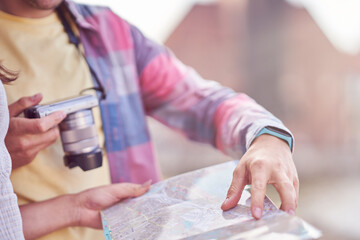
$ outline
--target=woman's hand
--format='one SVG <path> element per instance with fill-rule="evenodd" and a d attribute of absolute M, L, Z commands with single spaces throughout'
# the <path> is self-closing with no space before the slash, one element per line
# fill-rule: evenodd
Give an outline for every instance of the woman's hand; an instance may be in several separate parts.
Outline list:
<path fill-rule="evenodd" d="M 142 195 L 150 189 L 151 180 L 141 185 L 128 183 L 121 183 L 98 187 L 75 194 L 64 195 L 41 202 L 27 204 L 20 207 L 21 214 L 23 221 L 23 226 L 24 234 L 26 239 L 36 239 L 52 232 L 66 227 L 75 226 L 80 226 L 100 229 L 102 226 L 100 214 L 100 211 L 107 208 L 124 199 Z"/>

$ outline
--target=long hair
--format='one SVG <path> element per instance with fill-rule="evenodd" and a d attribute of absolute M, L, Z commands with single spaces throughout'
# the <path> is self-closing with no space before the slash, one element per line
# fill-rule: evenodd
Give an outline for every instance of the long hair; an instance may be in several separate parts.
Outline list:
<path fill-rule="evenodd" d="M 0 80 L 5 84 L 7 84 L 17 79 L 18 75 L 18 73 L 10 70 L 6 68 L 6 67 L 1 64 L 1 60 L 0 62 Z"/>

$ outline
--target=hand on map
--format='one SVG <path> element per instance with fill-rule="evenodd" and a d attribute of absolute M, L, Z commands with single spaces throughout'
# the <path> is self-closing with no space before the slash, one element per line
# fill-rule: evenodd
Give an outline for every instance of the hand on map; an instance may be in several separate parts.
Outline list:
<path fill-rule="evenodd" d="M 226 199 L 221 207 L 224 210 L 228 210 L 236 206 L 240 199 L 243 190 L 246 185 L 251 184 L 251 213 L 255 219 L 261 218 L 263 210 L 267 184 L 272 184 L 276 189 L 279 194 L 282 203 L 280 209 L 294 216 L 297 205 L 299 189 L 299 182 L 297 173 L 288 144 L 284 141 L 278 138 L 264 134 L 254 140 L 247 151 L 240 160 L 233 174 L 233 179 L 228 191 Z"/>
<path fill-rule="evenodd" d="M 36 239 L 52 232 L 66 227 L 75 226 L 83 226 L 100 229 L 102 228 L 100 210 L 107 208 L 124 199 L 142 195 L 150 189 L 151 180 L 141 185 L 129 183 L 121 183 L 93 188 L 76 194 L 67 194 L 39 202 L 26 204 L 20 206 L 21 215 L 23 220 L 23 231 L 26 239 Z"/>
<path fill-rule="evenodd" d="M 94 228 L 102 229 L 101 219 L 100 214 L 100 210 L 102 210 L 113 205 L 123 199 L 133 197 L 137 197 L 144 194 L 148 191 L 152 181 L 148 181 L 141 185 L 129 183 L 119 183 L 101 187 L 93 188 L 75 195 L 74 200 L 74 209 L 78 213 L 74 215 L 77 216 L 78 226 L 84 226 Z"/>

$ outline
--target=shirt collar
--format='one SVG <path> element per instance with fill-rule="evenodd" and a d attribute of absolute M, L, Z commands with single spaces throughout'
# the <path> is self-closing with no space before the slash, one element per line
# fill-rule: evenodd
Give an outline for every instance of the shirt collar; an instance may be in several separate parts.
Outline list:
<path fill-rule="evenodd" d="M 83 16 L 79 11 L 76 3 L 70 0 L 65 0 L 64 3 L 67 8 L 70 12 L 74 18 L 76 23 L 79 27 L 91 30 L 96 30 L 94 26 L 86 20 Z"/>

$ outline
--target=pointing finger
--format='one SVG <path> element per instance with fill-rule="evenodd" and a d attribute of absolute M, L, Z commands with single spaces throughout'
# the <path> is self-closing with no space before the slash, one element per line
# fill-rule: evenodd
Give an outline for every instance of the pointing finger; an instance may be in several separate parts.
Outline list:
<path fill-rule="evenodd" d="M 239 164 L 237 168 L 234 170 L 232 182 L 230 186 L 228 191 L 227 196 L 221 207 L 221 209 L 225 211 L 230 209 L 236 206 L 240 199 L 244 188 L 247 183 L 247 178 L 245 169 L 245 165 L 241 164 Z"/>

